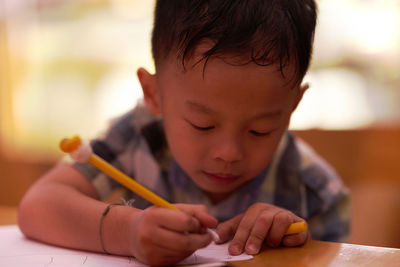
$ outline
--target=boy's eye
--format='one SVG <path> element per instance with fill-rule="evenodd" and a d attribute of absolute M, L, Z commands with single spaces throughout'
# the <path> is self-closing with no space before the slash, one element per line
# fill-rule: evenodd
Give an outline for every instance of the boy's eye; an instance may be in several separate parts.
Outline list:
<path fill-rule="evenodd" d="M 200 126 L 193 123 L 187 120 L 186 120 L 191 126 L 197 130 L 204 131 L 205 131 L 215 128 L 214 126 Z"/>
<path fill-rule="evenodd" d="M 259 132 L 252 130 L 250 130 L 250 133 L 256 136 L 260 137 L 264 137 L 270 135 L 271 132 Z"/>
<path fill-rule="evenodd" d="M 204 127 L 198 126 L 194 124 L 191 124 L 194 128 L 198 130 L 203 131 L 209 130 L 214 128 L 214 126 L 210 126 Z"/>

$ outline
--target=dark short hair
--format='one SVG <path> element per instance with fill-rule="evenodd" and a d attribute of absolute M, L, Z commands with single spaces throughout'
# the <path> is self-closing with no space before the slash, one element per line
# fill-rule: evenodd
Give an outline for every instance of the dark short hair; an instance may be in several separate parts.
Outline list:
<path fill-rule="evenodd" d="M 283 76 L 283 68 L 294 61 L 295 70 L 294 81 L 301 81 L 306 73 L 310 63 L 317 16 L 317 7 L 314 0 L 157 0 L 155 10 L 152 37 L 152 52 L 156 68 L 162 61 L 171 56 L 177 56 L 185 69 L 185 60 L 190 57 L 198 44 L 205 40 L 211 40 L 213 45 L 202 55 L 205 62 L 212 56 L 231 54 L 240 56 L 244 64 L 252 62 L 262 66 L 266 66 L 277 63 Z"/>

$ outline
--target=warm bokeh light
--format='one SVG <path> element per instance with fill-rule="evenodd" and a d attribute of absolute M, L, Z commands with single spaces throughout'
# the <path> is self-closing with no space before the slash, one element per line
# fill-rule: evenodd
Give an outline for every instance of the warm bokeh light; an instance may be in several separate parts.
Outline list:
<path fill-rule="evenodd" d="M 321 0 L 319 3 L 319 24 L 316 39 L 316 54 L 317 58 L 331 58 L 340 57 L 347 53 L 351 53 L 369 55 L 374 55 L 378 54 L 388 60 L 397 55 L 395 59 L 397 64 L 400 53 L 398 47 L 400 43 L 400 36 L 399 32 L 400 26 L 400 2 L 397 0 L 388 0 L 384 1 L 374 0 L 365 1 L 359 0 Z"/>
<path fill-rule="evenodd" d="M 328 129 L 344 129 L 362 127 L 371 124 L 373 120 L 372 108 L 366 94 L 364 89 L 368 86 L 361 76 L 348 70 L 338 69 L 325 69 L 312 72 L 303 79 L 310 84 L 310 88 L 306 92 L 302 101 L 295 113 L 293 113 L 291 127 L 295 129 L 321 128 Z"/>

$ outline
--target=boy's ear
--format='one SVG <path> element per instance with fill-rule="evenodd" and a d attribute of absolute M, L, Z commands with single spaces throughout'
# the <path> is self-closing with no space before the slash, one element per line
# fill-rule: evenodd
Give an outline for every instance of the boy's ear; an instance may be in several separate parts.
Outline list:
<path fill-rule="evenodd" d="M 160 96 L 158 90 L 156 86 L 155 76 L 149 73 L 146 69 L 140 67 L 137 71 L 137 75 L 142 88 L 145 103 L 147 107 L 153 115 L 157 115 L 161 113 L 160 102 Z"/>
<path fill-rule="evenodd" d="M 300 86 L 300 87 L 293 106 L 292 112 L 294 112 L 301 100 L 305 92 L 309 87 L 309 83 L 305 83 L 301 85 Z"/>

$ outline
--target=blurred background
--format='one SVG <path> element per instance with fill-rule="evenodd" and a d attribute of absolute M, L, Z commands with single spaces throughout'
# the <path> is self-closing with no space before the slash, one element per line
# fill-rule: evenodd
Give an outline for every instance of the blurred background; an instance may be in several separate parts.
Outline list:
<path fill-rule="evenodd" d="M 86 138 L 94 137 L 107 127 L 109 120 L 129 110 L 142 96 L 135 72 L 139 66 L 154 71 L 150 50 L 150 38 L 152 23 L 153 1 L 127 0 L 0 0 L 0 224 L 15 223 L 16 207 L 23 194 L 38 177 L 63 156 L 57 146 L 60 139 L 77 133 Z M 314 55 L 311 68 L 305 79 L 311 86 L 293 117 L 290 128 L 309 143 L 334 166 L 352 192 L 353 232 L 349 242 L 362 244 L 395 247 L 400 247 L 400 137 L 400 0 L 317 0 L 319 7 L 319 19 L 316 33 Z"/>

